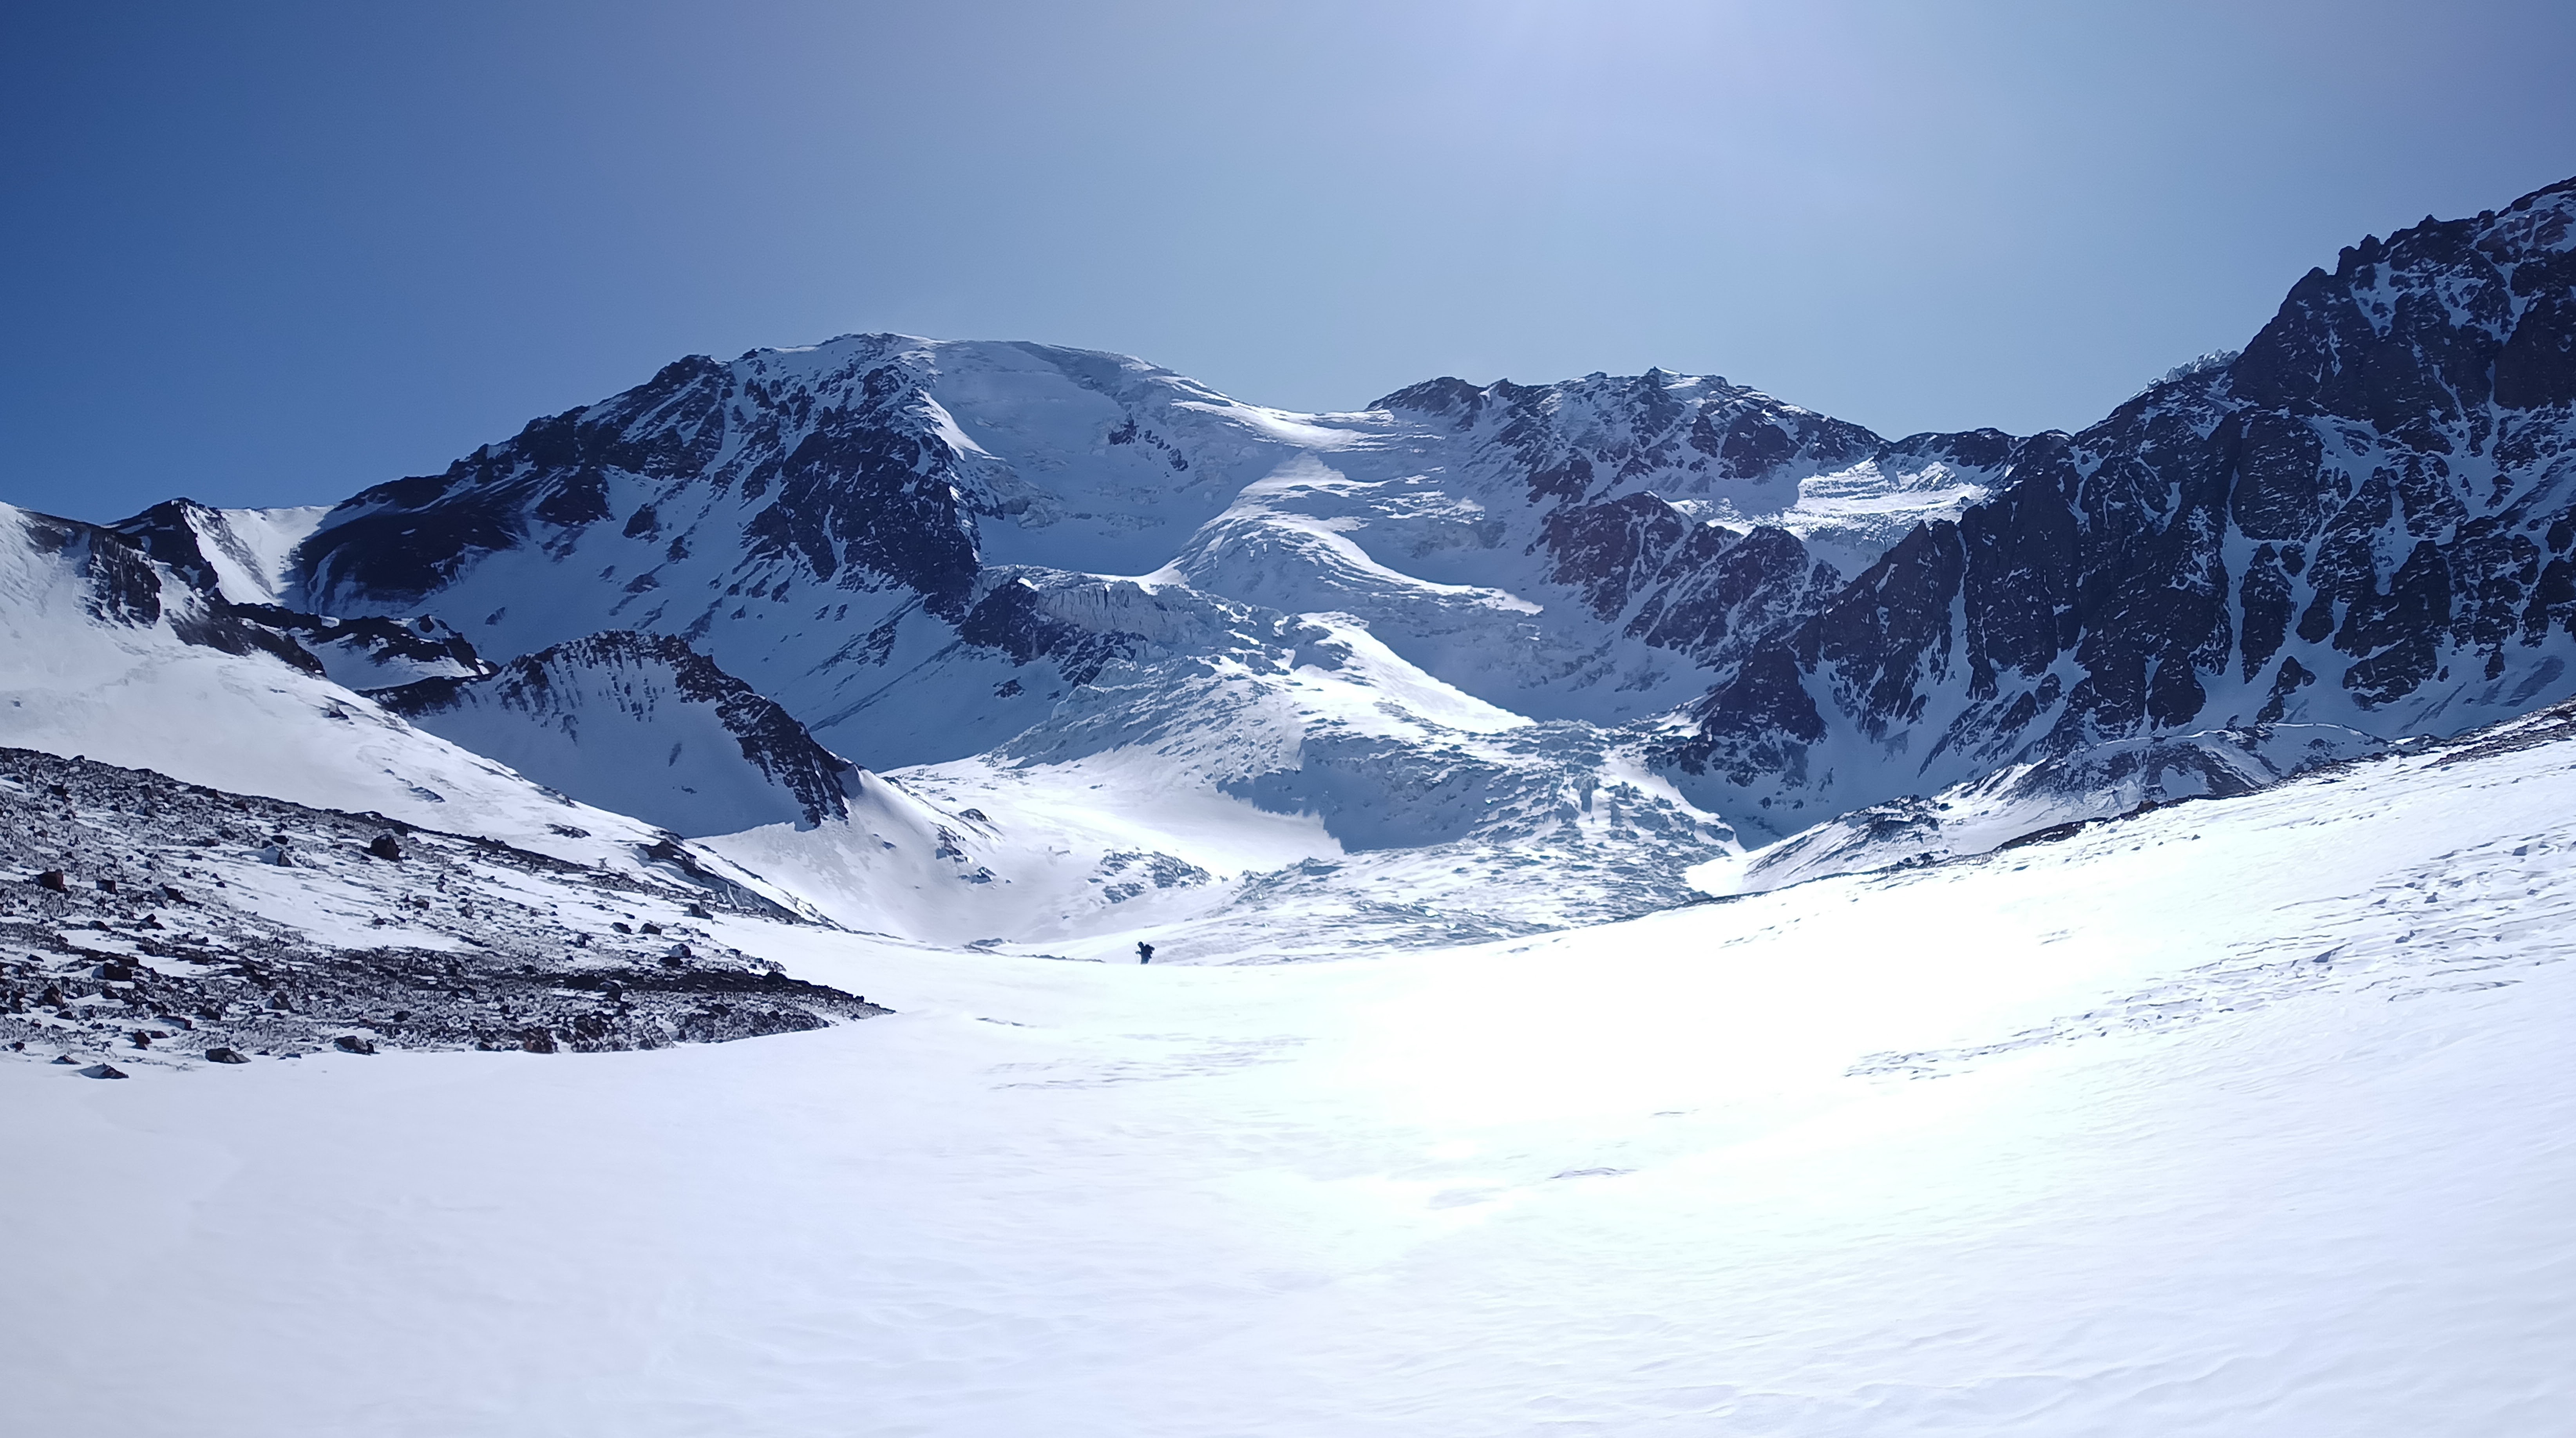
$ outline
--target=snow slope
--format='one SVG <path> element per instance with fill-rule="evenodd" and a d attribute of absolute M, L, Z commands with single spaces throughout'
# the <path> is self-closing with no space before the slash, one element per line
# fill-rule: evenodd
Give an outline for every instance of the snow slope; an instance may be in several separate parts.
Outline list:
<path fill-rule="evenodd" d="M 244 1434 L 401 1433 L 1283 1435 L 2242 1435 L 2469 1438 L 2555 1433 L 2575 1406 L 2575 1093 L 2563 1037 L 2576 1022 L 2576 725 L 2555 716 L 1969 861 L 1817 882 L 1602 928 L 1366 963 L 1171 970 L 973 955 L 720 919 L 723 940 L 896 1008 L 864 1025 L 711 1048 L 551 1059 L 520 1055 L 325 1056 L 95 1083 L 46 1064 L 0 1065 L 0 1221 L 24 1235 L 0 1292 L 0 1364 L 26 1427 Z"/>
<path fill-rule="evenodd" d="M 570 795 L 692 836 L 731 832 L 775 822 L 810 825 L 847 816 L 844 785 L 854 766 L 819 746 L 791 717 L 676 639 L 611 631 L 522 656 L 490 674 L 425 680 L 375 694 L 386 707 L 429 730 Z"/>
<path fill-rule="evenodd" d="M 557 858 L 633 871 L 652 866 L 645 854 L 670 836 L 650 823 L 580 803 L 536 785 L 502 765 L 417 728 L 317 671 L 321 666 L 285 636 L 227 615 L 107 531 L 0 504 L 0 744 L 161 772 L 179 780 L 326 809 L 378 812 L 426 828 L 493 838 Z M 727 876 L 793 904 L 745 873 Z"/>

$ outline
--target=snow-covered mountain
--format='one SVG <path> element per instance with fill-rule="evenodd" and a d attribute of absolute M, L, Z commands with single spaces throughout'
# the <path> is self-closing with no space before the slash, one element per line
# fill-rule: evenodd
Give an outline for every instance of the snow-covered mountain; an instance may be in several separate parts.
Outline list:
<path fill-rule="evenodd" d="M 606 632 L 680 643 L 779 706 L 818 742 L 1037 845 L 934 823 L 988 880 L 943 921 L 877 919 L 900 929 L 1056 945 L 1138 922 L 1125 868 L 1206 877 L 1154 891 L 1186 955 L 1325 950 L 1374 939 L 1441 940 L 1622 916 L 1689 897 L 1682 872 L 1733 847 L 1734 829 L 1650 769 L 1636 725 L 1690 699 L 1749 640 L 1805 616 L 1916 519 L 1956 512 L 2008 471 L 2013 441 L 1992 432 L 1895 443 L 1718 379 L 1662 374 L 1544 386 L 1424 384 L 1355 415 L 1292 415 L 1242 404 L 1135 360 L 1045 347 L 854 336 L 809 349 L 676 363 L 638 391 L 533 426 L 436 476 L 377 486 L 320 519 L 169 504 L 121 529 L 221 598 L 354 625 L 454 625 L 486 656 L 582 653 Z M 527 682 L 456 673 L 419 685 L 411 717 L 580 798 L 712 834 L 696 783 L 624 757 L 665 742 L 624 726 L 577 758 L 553 698 L 531 704 Z M 885 888 L 877 852 L 834 829 L 768 854 L 833 894 Z M 1266 919 L 1282 886 L 1344 896 L 1344 932 L 1330 940 Z M 267 562 L 290 525 L 309 527 L 284 565 Z M 495 726 L 467 711 L 549 719 Z"/>
<path fill-rule="evenodd" d="M 165 504 L 114 527 L 234 649 L 302 664 L 579 800 L 742 843 L 852 922 L 919 937 L 1087 952 L 1144 931 L 1208 959 L 1445 940 L 1619 917 L 1687 899 L 1686 871 L 1853 812 L 2211 732 L 2321 725 L 2367 742 L 2457 731 L 2576 693 L 2575 421 L 2576 181 L 2482 216 L 2371 239 L 2305 280 L 2246 351 L 2186 364 L 2082 433 L 1882 436 L 1715 377 L 1660 372 L 1532 385 L 1431 380 L 1344 415 L 1264 410 L 1135 359 L 1038 345 L 851 335 L 809 348 L 681 360 L 626 394 L 543 420 L 434 474 L 374 486 L 324 513 Z M 839 755 L 881 774 L 882 825 L 839 807 Z"/>
<path fill-rule="evenodd" d="M 2338 724 L 2378 735 L 2455 732 L 2576 691 L 2576 219 L 2576 180 L 2465 221 L 2432 221 L 2343 251 L 2335 271 L 2312 270 L 2243 352 L 2157 383 L 2081 434 L 2039 436 L 2018 446 L 2012 479 L 1959 516 L 1918 527 L 1812 615 L 1741 659 L 1693 709 L 1690 735 L 1661 751 L 1697 798 L 1751 828 L 1752 809 L 1813 815 L 1948 786 L 2006 765 L 2114 739 L 2280 721 Z"/>
<path fill-rule="evenodd" d="M 1721 381 L 1659 375 L 1542 387 L 1425 385 L 1357 415 L 1289 415 L 1241 404 L 1131 359 L 1041 347 L 853 336 L 809 349 L 680 362 L 637 391 L 540 423 L 436 476 L 378 486 L 334 510 L 296 553 L 295 602 L 322 613 L 457 616 L 488 652 L 523 652 L 612 627 L 678 634 L 806 719 L 822 738 L 876 768 L 964 757 L 1045 720 L 1053 704 L 1113 663 L 1150 662 L 1155 647 L 1201 652 L 1271 621 L 1238 610 L 1350 614 L 1439 682 L 1534 717 L 1614 722 L 1657 712 L 1705 687 L 1687 652 L 1720 645 L 1746 569 L 1822 583 L 1788 529 L 1714 570 L 1756 524 L 1779 520 L 1864 563 L 1903 530 L 1893 517 L 1953 512 L 2003 460 L 2001 435 L 1902 447 Z M 1799 491 L 1832 469 L 1811 506 Z"/>

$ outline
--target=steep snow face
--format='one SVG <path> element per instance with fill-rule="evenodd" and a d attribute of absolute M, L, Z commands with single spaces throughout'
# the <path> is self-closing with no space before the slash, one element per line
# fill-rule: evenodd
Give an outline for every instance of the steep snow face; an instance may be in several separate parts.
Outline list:
<path fill-rule="evenodd" d="M 910 1432 L 932 1438 L 1409 1438 L 1437 1434 L 1825 1435 L 1829 1438 L 2167 1438 L 2260 1431 L 2345 1438 L 2474 1438 L 2559 1432 L 2576 1396 L 2563 1339 L 2576 1319 L 2575 1123 L 2576 753 L 2528 733 L 2397 757 L 1966 862 L 1812 883 L 1597 929 L 1355 963 L 1205 970 L 1033 961 L 718 918 L 715 940 L 893 1008 L 886 1018 L 753 1042 L 601 1055 L 332 1053 L 96 1083 L 39 1059 L 0 1065 L 0 1225 L 22 1234 L 0 1301 L 16 1421 L 36 1432 L 657 1434 Z"/>
<path fill-rule="evenodd" d="M 2381 736 L 2454 732 L 2576 691 L 2576 328 L 2576 180 L 2468 221 L 2432 222 L 2344 251 L 2336 272 L 2312 271 L 2242 355 L 2186 368 L 2082 433 L 2023 442 L 2008 482 L 1958 518 L 1917 528 L 1811 615 L 1734 661 L 1664 757 L 1686 791 L 1758 834 L 1901 793 L 1928 793 L 2008 764 L 2112 739 L 2286 721 L 2345 726 Z"/>
<path fill-rule="evenodd" d="M 182 498 L 158 505 L 114 528 L 193 586 L 236 604 L 276 605 L 292 589 L 291 567 L 293 552 L 331 513 L 331 506 L 220 510 Z"/>
<path fill-rule="evenodd" d="M 465 678 L 433 678 L 378 693 L 380 703 L 413 723 L 569 795 L 691 836 L 727 833 L 773 823 L 813 825 L 849 815 L 842 785 L 855 767 L 819 745 L 788 714 L 674 638 L 610 632 L 523 656 L 488 674 Z"/>

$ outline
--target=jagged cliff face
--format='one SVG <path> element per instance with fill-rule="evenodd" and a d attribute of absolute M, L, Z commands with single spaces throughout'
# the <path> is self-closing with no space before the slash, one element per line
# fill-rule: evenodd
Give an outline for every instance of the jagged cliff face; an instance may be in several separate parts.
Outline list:
<path fill-rule="evenodd" d="M 2085 432 L 2022 442 L 2008 483 L 1960 516 L 1916 529 L 1818 611 L 1741 661 L 1691 712 L 1691 731 L 1662 752 L 1697 795 L 1731 812 L 1784 811 L 1804 819 L 1896 793 L 1929 792 L 2021 758 L 2156 732 L 2287 720 L 2339 724 L 2382 735 L 2455 731 L 2567 695 L 2576 608 L 2576 183 L 2571 181 L 2474 220 L 2427 223 L 2344 252 L 2335 272 L 2312 271 L 2240 357 L 2155 386 Z"/>
<path fill-rule="evenodd" d="M 1625 380 L 1599 376 L 1542 387 L 1438 380 L 1386 397 L 1378 407 L 1432 428 L 1447 469 L 1492 509 L 1515 516 L 1502 546 L 1535 561 L 1519 588 L 1550 603 L 1599 650 L 1635 644 L 1684 673 L 1695 688 L 1758 641 L 1819 611 L 1846 581 L 1921 521 L 1954 516 L 2011 475 L 2019 442 L 1997 431 L 1919 435 L 1898 442 L 1719 379 L 1652 372 Z"/>

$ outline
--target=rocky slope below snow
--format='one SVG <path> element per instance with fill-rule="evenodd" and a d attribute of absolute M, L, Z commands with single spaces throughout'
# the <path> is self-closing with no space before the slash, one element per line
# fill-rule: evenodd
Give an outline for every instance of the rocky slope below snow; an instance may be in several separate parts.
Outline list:
<path fill-rule="evenodd" d="M 885 1011 L 843 992 L 781 977 L 773 966 L 713 937 L 705 924 L 717 913 L 794 917 L 739 890 L 692 881 L 684 871 L 620 873 L 370 815 L 327 811 L 189 785 L 146 771 L 0 749 L 0 1043 L 16 1054 L 129 1067 L 290 1057 L 319 1049 L 502 1048 L 542 1053 L 634 1049 L 798 1031 Z"/>

